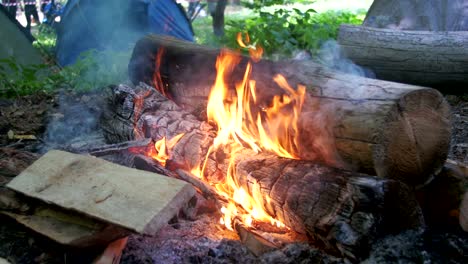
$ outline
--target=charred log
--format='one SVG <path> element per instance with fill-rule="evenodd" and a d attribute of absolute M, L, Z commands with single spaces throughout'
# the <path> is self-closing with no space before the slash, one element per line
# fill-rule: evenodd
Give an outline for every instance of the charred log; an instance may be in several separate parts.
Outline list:
<path fill-rule="evenodd" d="M 378 79 L 436 87 L 441 90 L 454 92 L 465 87 L 468 83 L 468 69 L 467 65 L 468 57 L 468 52 L 466 48 L 468 44 L 468 33 L 464 31 L 452 32 L 414 31 L 381 29 L 348 25 L 341 25 L 339 32 L 338 41 L 347 57 L 359 65 L 373 69 Z"/>
<path fill-rule="evenodd" d="M 401 180 L 412 185 L 420 184 L 426 181 L 431 174 L 440 170 L 447 156 L 450 136 L 450 114 L 448 104 L 439 92 L 433 89 L 388 82 L 358 77 L 332 71 L 310 61 L 287 61 L 283 62 L 261 61 L 253 65 L 251 79 L 256 81 L 259 97 L 267 104 L 272 96 L 282 92 L 272 78 L 275 74 L 282 74 L 291 86 L 305 85 L 309 96 L 306 100 L 300 122 L 300 144 L 298 151 L 302 159 L 325 161 L 330 165 L 341 167 L 343 159 L 349 168 L 383 177 Z M 135 47 L 129 66 L 130 79 L 135 83 L 143 82 L 156 85 L 186 109 L 200 112 L 206 109 L 206 101 L 216 76 L 215 63 L 220 50 L 212 49 L 181 41 L 155 36 L 147 36 L 139 41 Z M 243 57 L 227 82 L 231 87 L 242 79 L 248 58 Z M 156 64 L 156 55 L 160 56 Z M 336 153 L 331 150 L 337 149 Z"/>
<path fill-rule="evenodd" d="M 234 163 L 235 181 L 251 194 L 260 192 L 262 205 L 267 212 L 298 232 L 307 234 L 313 242 L 332 252 L 354 258 L 359 258 L 366 255 L 370 244 L 376 238 L 391 232 L 419 226 L 423 223 L 420 208 L 408 188 L 396 181 L 378 178 L 324 166 L 314 162 L 293 160 L 278 157 L 271 154 L 257 153 L 245 148 L 241 154 L 237 155 Z M 214 132 L 210 125 L 198 120 L 150 87 L 141 85 L 135 89 L 122 85 L 114 88 L 114 98 L 109 101 L 108 108 L 102 120 L 109 140 L 132 139 L 140 134 L 134 132 L 134 128 L 139 131 L 145 131 L 144 136 L 158 140 L 165 136 L 170 138 L 181 133 L 185 133 L 173 148 L 166 166 L 172 171 L 181 170 L 189 171 L 202 165 L 200 161 L 204 159 L 213 141 Z M 221 182 L 226 175 L 230 154 L 230 149 L 223 149 L 210 155 L 206 165 L 204 177 L 213 182 Z M 140 109 L 130 102 L 142 97 L 137 94 L 145 94 L 144 107 Z M 116 104 L 116 97 L 122 99 Z M 127 113 L 122 115 L 116 115 L 112 113 Z M 112 127 L 120 128 L 113 131 Z"/>
<path fill-rule="evenodd" d="M 466 174 L 466 167 L 457 164 L 456 162 L 448 160 L 442 170 L 440 174 L 436 175 L 434 179 L 427 185 L 417 191 L 418 201 L 422 208 L 425 220 L 427 225 L 438 228 L 449 226 L 456 229 L 459 225 L 459 219 L 462 214 L 466 214 L 463 210 L 462 202 L 464 194 L 468 193 L 468 174 Z"/>

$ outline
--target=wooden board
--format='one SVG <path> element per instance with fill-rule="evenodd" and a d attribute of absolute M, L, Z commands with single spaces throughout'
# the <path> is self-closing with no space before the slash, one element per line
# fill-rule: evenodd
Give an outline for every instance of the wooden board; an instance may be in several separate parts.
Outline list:
<path fill-rule="evenodd" d="M 129 235 L 131 232 L 123 228 L 108 224 L 89 218 L 77 213 L 72 213 L 55 208 L 39 207 L 31 214 L 18 214 L 6 211 L 0 211 L 0 213 L 12 218 L 26 227 L 58 243 L 69 246 L 84 248 L 99 245 L 105 245 L 116 239 Z"/>
<path fill-rule="evenodd" d="M 141 233 L 152 235 L 156 233 L 162 225 L 168 222 L 189 199 L 194 195 L 195 191 L 191 185 L 182 181 L 157 174 L 124 167 L 93 157 L 74 154 L 54 150 L 49 152 L 25 170 L 8 184 L 7 187 L 31 197 L 69 209 L 74 210 L 92 217 Z"/>

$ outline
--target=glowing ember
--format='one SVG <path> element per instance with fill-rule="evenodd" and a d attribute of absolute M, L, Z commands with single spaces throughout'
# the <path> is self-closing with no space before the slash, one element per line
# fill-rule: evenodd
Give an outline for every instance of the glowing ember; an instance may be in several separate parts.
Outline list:
<path fill-rule="evenodd" d="M 133 127 L 134 135 L 135 139 L 140 139 L 144 138 L 143 132 L 138 128 L 137 124 L 141 114 L 141 112 L 144 102 L 145 98 L 151 93 L 148 91 L 144 93 L 138 93 L 134 98 L 134 129 Z"/>

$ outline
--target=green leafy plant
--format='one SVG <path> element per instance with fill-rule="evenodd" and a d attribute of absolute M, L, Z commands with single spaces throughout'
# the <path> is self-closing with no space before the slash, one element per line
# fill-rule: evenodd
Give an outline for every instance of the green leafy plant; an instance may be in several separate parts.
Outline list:
<path fill-rule="evenodd" d="M 38 33 L 34 35 L 35 39 L 37 39 L 33 42 L 33 46 L 38 49 L 46 60 L 50 64 L 54 63 L 55 57 L 55 52 L 56 38 L 57 38 L 55 30 L 51 27 L 49 25 L 41 24 L 39 27 Z"/>
<path fill-rule="evenodd" d="M 28 65 L 26 66 L 17 64 L 14 57 L 3 59 L 0 60 L 0 97 L 11 97 L 24 95 L 47 90 L 51 87 L 47 85 L 47 77 L 46 77 L 49 66 L 44 64 L 36 65 Z"/>
<path fill-rule="evenodd" d="M 263 46 L 267 56 L 278 54 L 288 56 L 298 50 L 306 50 L 315 53 L 325 41 L 332 39 L 336 39 L 339 26 L 342 24 L 358 24 L 362 23 L 362 18 L 357 14 L 349 12 L 335 12 L 331 11 L 318 14 L 312 9 L 308 9 L 304 11 L 296 8 L 289 9 L 282 7 L 269 12 L 259 9 L 256 16 L 241 20 L 231 20 L 227 21 L 226 45 L 232 48 L 237 48 L 235 37 L 237 32 L 246 32 L 250 35 L 251 39 Z"/>
<path fill-rule="evenodd" d="M 83 91 L 87 91 L 100 88 L 112 84 L 124 82 L 127 78 L 127 67 L 131 52 L 101 51 L 92 50 L 82 54 L 78 60 L 73 64 L 62 69 L 59 74 L 60 74 L 67 84 L 77 90 Z"/>
<path fill-rule="evenodd" d="M 88 91 L 106 86 L 112 84 L 124 82 L 127 78 L 127 67 L 130 56 L 130 52 L 122 52 L 108 51 L 104 52 L 90 51 L 85 53 L 79 58 L 75 64 L 62 68 L 48 64 L 30 65 L 22 65 L 17 63 L 13 57 L 0 60 L 0 97 L 13 97 L 42 92 L 48 93 L 58 89 L 73 89 L 79 91 Z"/>

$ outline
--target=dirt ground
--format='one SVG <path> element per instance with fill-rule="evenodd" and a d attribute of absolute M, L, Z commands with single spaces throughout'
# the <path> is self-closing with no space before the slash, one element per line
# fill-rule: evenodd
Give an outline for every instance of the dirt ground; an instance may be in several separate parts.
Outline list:
<path fill-rule="evenodd" d="M 239 240 L 236 233 L 220 228 L 216 214 L 202 214 L 194 220 L 181 218 L 167 225 L 154 237 L 135 235 L 130 236 L 122 257 L 122 263 L 346 263 L 346 261 L 328 255 L 305 244 L 292 244 L 282 249 L 271 251 L 255 257 Z M 80 135 L 90 135 L 97 130 L 96 123 L 99 113 L 99 104 L 95 102 L 102 97 L 100 93 L 86 94 L 63 93 L 54 95 L 36 95 L 13 99 L 0 99 L 0 149 L 6 148 L 41 153 L 51 148 L 80 141 Z M 468 263 L 468 235 L 458 230 L 415 230 L 384 239 L 374 246 L 367 263 L 449 263 Z M 12 263 L 90 263 L 103 249 L 78 250 L 61 246 L 25 228 L 8 218 L 0 215 L 0 256 Z M 445 95 L 446 100 L 451 104 L 453 113 L 453 132 L 449 158 L 462 163 L 468 163 L 468 93 L 459 95 Z M 8 154 L 4 151 L 0 151 L 0 186 L 5 184 L 29 164 L 25 164 L 12 168 L 2 162 Z M 37 139 L 14 139 L 15 135 L 32 135 Z"/>

